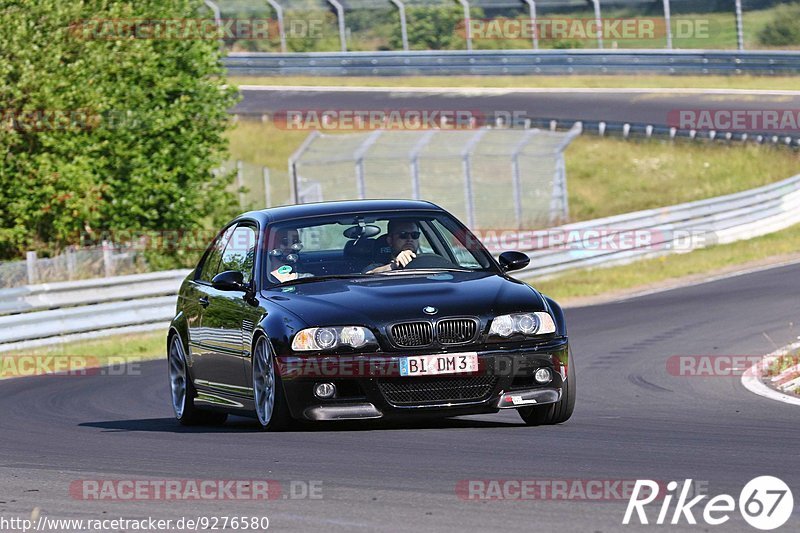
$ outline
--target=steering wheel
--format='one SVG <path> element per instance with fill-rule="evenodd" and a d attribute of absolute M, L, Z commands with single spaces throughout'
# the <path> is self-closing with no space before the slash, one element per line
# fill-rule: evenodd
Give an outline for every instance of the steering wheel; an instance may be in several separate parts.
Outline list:
<path fill-rule="evenodd" d="M 417 254 L 415 258 L 406 265 L 405 269 L 445 268 L 457 268 L 457 265 L 445 258 L 436 254 L 432 254 Z"/>

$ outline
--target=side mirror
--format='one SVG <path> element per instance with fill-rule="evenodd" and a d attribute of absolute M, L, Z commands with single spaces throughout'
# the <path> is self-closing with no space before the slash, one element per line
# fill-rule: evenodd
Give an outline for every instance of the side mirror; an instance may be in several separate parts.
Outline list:
<path fill-rule="evenodd" d="M 503 270 L 507 272 L 521 269 L 527 266 L 530 262 L 530 258 L 524 253 L 516 251 L 508 251 L 503 253 L 499 257 L 499 262 Z"/>
<path fill-rule="evenodd" d="M 230 270 L 232 271 L 227 271 L 217 274 L 212 280 L 212 288 L 222 291 L 246 291 L 247 289 L 244 283 L 244 276 L 242 272 Z"/>

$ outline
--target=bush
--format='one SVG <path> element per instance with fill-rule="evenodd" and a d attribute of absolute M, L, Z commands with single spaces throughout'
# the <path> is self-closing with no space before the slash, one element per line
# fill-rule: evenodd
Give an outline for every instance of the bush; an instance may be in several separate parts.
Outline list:
<path fill-rule="evenodd" d="M 759 32 L 758 37 L 760 44 L 767 46 L 783 46 L 796 45 L 800 44 L 800 3 L 794 3 L 780 6 L 775 9 L 774 18 Z"/>
<path fill-rule="evenodd" d="M 430 50 L 463 49 L 465 45 L 465 29 L 463 23 L 463 12 L 460 7 L 447 5 L 446 6 L 424 7 L 408 7 L 406 11 L 409 48 L 417 50 Z M 390 42 L 391 46 L 395 49 L 402 49 L 402 41 L 401 30 L 399 24 L 394 27 Z"/>
<path fill-rule="evenodd" d="M 0 41 L 0 97 L 4 121 L 0 131 L 0 199 L 0 260 L 14 257 L 29 249 L 51 252 L 105 233 L 127 230 L 193 229 L 231 216 L 235 199 L 223 190 L 230 178 L 212 172 L 226 156 L 225 129 L 230 119 L 227 109 L 235 103 L 236 88 L 225 86 L 224 72 L 219 63 L 220 50 L 216 40 L 143 39 L 93 31 L 87 19 L 164 19 L 197 18 L 200 3 L 187 0 L 87 0 L 79 3 L 57 0 L 7 1 L 0 14 L 3 37 Z"/>

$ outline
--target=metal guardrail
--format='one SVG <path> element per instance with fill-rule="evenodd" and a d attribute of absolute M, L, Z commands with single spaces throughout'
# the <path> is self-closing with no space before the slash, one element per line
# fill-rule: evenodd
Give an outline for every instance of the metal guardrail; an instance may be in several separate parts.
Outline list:
<path fill-rule="evenodd" d="M 509 125 L 513 127 L 540 128 L 555 131 L 566 131 L 576 124 L 581 124 L 581 133 L 585 135 L 593 135 L 628 138 L 657 138 L 673 140 L 681 140 L 715 142 L 732 142 L 766 144 L 796 148 L 800 147 L 800 135 L 795 131 L 737 130 L 739 131 L 682 129 L 665 125 L 612 121 L 587 121 L 560 119 L 535 118 Z"/>
<path fill-rule="evenodd" d="M 567 246 L 564 239 L 534 250 L 521 247 L 531 258 L 531 264 L 516 275 L 522 278 L 540 278 L 573 269 L 618 265 L 650 257 L 690 251 L 706 244 L 722 244 L 763 235 L 800 223 L 800 174 L 777 183 L 725 196 L 576 223 L 543 230 L 545 234 L 566 236 Z M 177 291 L 187 271 L 175 270 L 148 274 L 30 286 L 0 291 L 0 350 L 15 343 L 32 340 L 56 341 L 63 335 L 147 324 L 167 323 L 174 315 Z M 602 242 L 630 232 L 644 232 L 649 238 L 639 245 L 609 249 Z M 485 241 L 491 251 L 498 253 L 502 248 Z M 524 243 L 525 232 L 520 231 L 513 237 Z M 688 236 L 692 237 L 688 245 L 677 245 Z M 578 235 L 578 239 L 569 239 L 569 235 Z"/>
<path fill-rule="evenodd" d="M 0 290 L 0 351 L 22 341 L 36 340 L 43 344 L 56 342 L 64 335 L 168 322 L 174 315 L 177 291 L 183 278 L 189 273 L 185 270 L 172 270 L 152 273 L 35 285 Z"/>
<path fill-rule="evenodd" d="M 231 53 L 222 60 L 230 75 L 288 75 L 345 76 L 440 75 L 609 74 L 631 73 L 666 74 L 750 74 L 773 75 L 800 73 L 800 51 L 664 50 L 511 50 L 502 51 L 474 50 L 470 51 L 358 52 L 271 53 Z"/>
<path fill-rule="evenodd" d="M 24 313 L 60 308 L 170 295 L 175 295 L 178 285 L 188 274 L 188 270 L 172 270 L 151 273 L 32 285 L 6 289 L 0 289 L 0 315 Z"/>
<path fill-rule="evenodd" d="M 29 340 L 51 338 L 55 340 L 62 335 L 86 332 L 152 323 L 167 323 L 175 314 L 177 297 L 173 295 L 153 298 L 143 298 L 134 300 L 82 306 L 4 316 L 0 317 L 0 349 L 3 344 Z M 177 292 L 178 284 L 173 287 L 173 292 Z"/>
<path fill-rule="evenodd" d="M 544 237 L 554 236 L 545 248 L 523 249 L 531 259 L 529 266 L 515 274 L 522 279 L 539 278 L 579 268 L 606 267 L 629 263 L 637 260 L 675 253 L 687 252 L 712 244 L 723 244 L 764 235 L 800 223 L 800 175 L 776 183 L 729 195 L 667 207 L 575 223 L 544 230 Z M 532 239 L 521 232 L 516 236 L 505 236 L 506 241 L 523 243 Z M 632 235 L 642 237 L 642 242 L 620 247 L 620 237 L 630 240 Z M 501 251 L 496 245 L 494 251 Z"/>

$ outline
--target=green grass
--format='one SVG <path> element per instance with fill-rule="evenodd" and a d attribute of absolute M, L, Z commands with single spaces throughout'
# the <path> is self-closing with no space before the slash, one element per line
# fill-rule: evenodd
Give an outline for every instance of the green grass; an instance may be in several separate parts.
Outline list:
<path fill-rule="evenodd" d="M 578 221 L 670 205 L 742 191 L 784 179 L 800 172 L 800 153 L 776 147 L 753 145 L 723 145 L 684 141 L 673 142 L 654 140 L 628 141 L 624 140 L 584 136 L 576 138 L 566 151 L 567 179 L 571 220 Z"/>
<path fill-rule="evenodd" d="M 0 379 L 39 373 L 34 368 L 62 369 L 66 367 L 71 370 L 112 364 L 117 365 L 127 362 L 164 358 L 166 353 L 166 331 L 155 331 L 153 332 L 119 335 L 89 340 L 78 341 L 36 348 L 0 353 Z"/>
<path fill-rule="evenodd" d="M 286 76 L 237 76 L 229 78 L 230 82 L 237 85 L 318 86 L 353 87 L 386 87 L 393 88 L 416 87 L 493 88 L 515 89 L 522 88 L 673 88 L 775 90 L 800 90 L 800 84 L 797 77 L 787 76 L 754 76 L 750 75 L 720 76 L 613 75 L 529 76 L 408 76 L 386 77 Z"/>
<path fill-rule="evenodd" d="M 705 274 L 736 265 L 795 254 L 800 250 L 800 224 L 787 229 L 757 238 L 724 245 L 713 246 L 684 254 L 677 254 L 639 261 L 628 265 L 570 272 L 538 282 L 535 277 L 526 279 L 532 285 L 544 293 L 562 302 L 575 298 L 601 295 L 628 289 L 643 288 L 656 288 L 664 282 L 688 276 Z"/>

